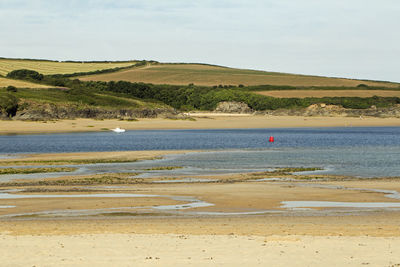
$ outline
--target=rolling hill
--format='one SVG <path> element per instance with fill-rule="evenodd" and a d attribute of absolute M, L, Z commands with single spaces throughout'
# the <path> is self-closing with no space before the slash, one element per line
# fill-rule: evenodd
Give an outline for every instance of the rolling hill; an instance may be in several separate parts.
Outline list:
<path fill-rule="evenodd" d="M 187 85 L 192 83 L 196 85 L 210 86 L 219 85 L 238 85 L 242 84 L 246 86 L 259 85 L 284 85 L 304 87 L 311 86 L 339 86 L 354 87 L 360 84 L 364 84 L 372 86 L 399 87 L 398 83 L 368 81 L 354 80 L 350 79 L 300 75 L 272 72 L 252 70 L 238 69 L 209 65 L 199 64 L 153 64 L 140 67 L 135 67 L 116 72 L 110 73 L 86 76 L 78 78 L 85 81 L 117 81 L 122 80 L 132 82 L 140 82 L 158 84 Z"/>
<path fill-rule="evenodd" d="M 158 63 L 153 61 L 109 62 L 82 63 L 76 62 L 61 62 L 37 60 L 0 59 L 3 72 L 12 71 L 6 78 L 0 76 L 0 95 L 9 102 L 3 104 L 3 116 L 18 116 L 27 119 L 90 117 L 97 118 L 144 117 L 153 117 L 165 112 L 175 113 L 172 108 L 179 111 L 202 110 L 213 110 L 222 102 L 230 101 L 246 103 L 253 110 L 260 111 L 284 109 L 289 110 L 300 110 L 316 104 L 336 105 L 348 109 L 368 109 L 372 107 L 384 109 L 397 108 L 400 104 L 400 84 L 396 83 L 335 78 L 290 74 L 252 70 L 237 69 L 203 64 L 175 64 Z M 9 84 L 21 88 L 17 90 L 5 90 Z"/>

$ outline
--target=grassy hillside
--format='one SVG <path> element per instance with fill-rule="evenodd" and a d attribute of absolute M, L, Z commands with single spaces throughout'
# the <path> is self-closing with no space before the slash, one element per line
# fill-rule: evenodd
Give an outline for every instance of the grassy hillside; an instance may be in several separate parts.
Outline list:
<path fill-rule="evenodd" d="M 77 90 L 61 90 L 56 88 L 44 89 L 20 89 L 12 95 L 23 101 L 29 100 L 40 103 L 65 104 L 74 104 L 85 105 L 115 109 L 128 108 L 165 108 L 168 106 L 152 101 L 144 101 L 128 95 L 121 94 L 110 92 L 99 92 L 93 91 L 93 92 Z M 5 89 L 0 89 L 0 94 L 4 94 L 6 93 Z"/>
<path fill-rule="evenodd" d="M 19 88 L 49 88 L 49 86 L 33 83 L 26 81 L 17 80 L 0 77 L 0 88 L 1 88 L 9 86 L 13 86 Z"/>
<path fill-rule="evenodd" d="M 16 91 L 0 92 L 0 96 L 4 95 L 5 103 L 1 109 L 6 116 L 17 116 L 16 111 L 21 111 L 25 119 L 64 118 L 68 117 L 113 118 L 121 116 L 133 117 L 137 116 L 144 117 L 155 116 L 165 111 L 153 108 L 160 106 L 169 106 L 182 111 L 199 110 L 214 110 L 219 103 L 225 101 L 233 101 L 246 103 L 251 109 L 259 111 L 267 110 L 288 109 L 297 110 L 315 104 L 324 103 L 328 105 L 337 105 L 350 109 L 367 109 L 373 106 L 380 108 L 392 108 L 400 103 L 400 97 L 339 97 L 335 95 L 335 97 L 279 98 L 257 94 L 256 91 L 268 91 L 279 90 L 283 93 L 289 93 L 298 87 L 268 85 L 247 87 L 239 86 L 224 86 L 210 87 L 191 85 L 163 85 L 139 83 L 133 83 L 125 81 L 112 82 L 92 81 L 82 81 L 61 76 L 44 76 L 34 71 L 21 70 L 12 72 L 21 80 L 33 81 L 50 86 L 63 86 L 55 89 L 20 89 Z M 346 87 L 349 90 L 354 90 L 361 93 L 378 89 L 387 92 L 398 92 L 400 89 L 382 87 L 378 88 L 363 86 L 357 87 Z M 336 90 L 343 87 L 318 87 L 322 91 L 331 91 L 340 92 Z M 137 113 L 132 110 L 142 107 L 153 109 Z M 312 91 L 310 87 L 305 87 L 304 92 Z M 54 103 L 57 107 L 48 106 L 48 103 Z M 25 115 L 27 109 L 29 114 Z"/>
<path fill-rule="evenodd" d="M 37 71 L 45 75 L 56 74 L 70 74 L 80 72 L 86 72 L 130 66 L 136 63 L 135 61 L 117 62 L 84 62 L 86 63 L 78 62 L 60 62 L 56 61 L 36 60 L 5 59 L 0 58 L 0 75 L 6 76 L 10 72 L 14 70 L 23 69 L 28 69 Z"/>
<path fill-rule="evenodd" d="M 139 82 L 159 84 L 186 85 L 192 83 L 196 85 L 209 86 L 220 85 L 243 85 L 247 86 L 254 85 L 261 85 L 265 84 L 274 85 L 307 86 L 343 86 L 354 87 L 360 84 L 365 84 L 369 86 L 377 86 L 398 87 L 400 84 L 383 82 L 365 81 L 337 78 L 332 78 L 269 72 L 252 70 L 236 69 L 216 66 L 197 64 L 153 64 L 142 67 L 129 69 L 112 73 L 86 76 L 80 77 L 81 80 L 87 81 L 91 80 L 96 81 L 117 81 L 121 80 L 133 82 Z"/>
<path fill-rule="evenodd" d="M 105 69 L 106 73 L 90 75 L 76 80 L 76 73 L 88 72 L 88 69 L 77 68 L 72 70 L 75 78 L 68 74 L 44 75 L 34 70 L 20 69 L 9 72 L 7 77 L 12 78 L 11 82 L 30 82 L 37 83 L 15 90 L 0 89 L 0 95 L 4 97 L 0 115 L 15 116 L 22 113 L 27 119 L 78 117 L 114 118 L 120 116 L 136 117 L 134 116 L 150 117 L 163 112 L 170 107 L 183 111 L 194 110 L 214 110 L 219 103 L 225 101 L 245 102 L 251 109 L 260 111 L 267 110 L 306 108 L 311 105 L 321 103 L 332 105 L 339 105 L 349 109 L 367 109 L 373 106 L 380 108 L 390 108 L 400 104 L 400 84 L 392 83 L 331 78 L 235 69 L 216 66 L 196 64 L 162 64 L 145 61 L 140 61 L 124 70 L 111 68 Z M 98 66 L 108 64 L 112 67 L 114 63 L 62 63 L 47 61 L 19 60 L 23 63 L 30 62 L 34 65 L 23 67 L 30 68 L 40 62 L 50 65 L 65 64 L 72 64 L 84 66 L 92 64 Z M 37 87 L 42 89 L 26 89 L 26 87 Z M 42 88 L 38 85 L 45 85 L 52 88 Z"/>

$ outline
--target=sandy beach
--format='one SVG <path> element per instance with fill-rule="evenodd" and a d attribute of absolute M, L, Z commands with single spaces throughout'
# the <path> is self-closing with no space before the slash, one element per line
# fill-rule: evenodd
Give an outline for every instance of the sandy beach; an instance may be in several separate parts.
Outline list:
<path fill-rule="evenodd" d="M 263 216 L 249 217 L 217 218 L 140 218 L 80 220 L 37 220 L 1 221 L 0 251 L 5 252 L 0 254 L 0 258 L 3 266 L 119 266 L 237 266 L 244 265 L 250 266 L 398 266 L 400 259 L 399 214 L 378 213 L 371 216 L 323 217 L 267 217 Z"/>
<path fill-rule="evenodd" d="M 278 116 L 226 115 L 223 114 L 217 115 L 209 113 L 190 114 L 195 118 L 195 121 L 189 120 L 151 119 L 140 119 L 136 121 L 104 120 L 83 119 L 51 121 L 44 122 L 18 121 L 0 121 L 0 135 L 13 134 L 46 133 L 106 131 L 118 127 L 130 130 L 142 130 L 173 129 L 228 129 L 251 128 L 280 128 L 313 127 L 354 127 L 369 126 L 373 127 L 386 126 L 400 126 L 400 118 L 385 118 L 365 117 L 361 119 L 353 117 L 313 117 L 291 116 Z"/>
<path fill-rule="evenodd" d="M 31 236 L 9 236 L 1 235 L 0 248 L 8 254 L 2 253 L 0 257 L 3 266 L 140 266 L 283 266 L 397 266 L 400 262 L 400 238 L 352 237 L 321 237 L 299 236 L 276 236 L 262 237 L 258 236 L 182 235 L 150 235 L 128 234 L 100 234 L 95 235 Z"/>

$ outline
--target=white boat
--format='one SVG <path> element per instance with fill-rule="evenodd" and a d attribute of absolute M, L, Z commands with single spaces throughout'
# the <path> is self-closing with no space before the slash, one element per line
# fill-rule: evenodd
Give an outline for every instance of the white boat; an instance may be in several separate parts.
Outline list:
<path fill-rule="evenodd" d="M 122 133 L 126 131 L 125 129 L 122 129 L 118 127 L 114 129 L 111 130 L 114 132 L 118 133 Z"/>

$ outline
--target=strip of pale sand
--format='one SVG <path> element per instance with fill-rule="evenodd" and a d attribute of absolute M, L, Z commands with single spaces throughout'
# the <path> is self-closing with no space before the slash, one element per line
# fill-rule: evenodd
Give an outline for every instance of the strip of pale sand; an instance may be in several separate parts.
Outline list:
<path fill-rule="evenodd" d="M 155 234 L 216 235 L 265 236 L 278 235 L 337 236 L 362 236 L 385 237 L 400 237 L 400 212 L 391 212 L 378 211 L 344 216 L 339 215 L 303 216 L 262 215 L 240 216 L 164 216 L 102 217 L 70 218 L 66 217 L 50 218 L 33 218 L 1 219 L 0 233 L 17 236 L 26 235 L 45 235 L 49 236 L 56 235 L 105 234 Z"/>
<path fill-rule="evenodd" d="M 354 237 L 333 236 L 327 237 L 295 236 L 272 236 L 262 237 L 258 236 L 214 235 L 168 235 L 110 234 L 92 235 L 48 236 L 18 236 L 0 235 L 0 260 L 3 266 L 353 266 L 399 266 L 400 262 L 400 238 Z"/>
<path fill-rule="evenodd" d="M 114 128 L 118 127 L 130 130 L 146 130 L 169 129 L 225 129 L 248 128 L 279 128 L 302 127 L 354 127 L 369 126 L 373 127 L 386 126 L 400 126 L 400 118 L 387 118 L 365 117 L 361 119 L 353 117 L 316 117 L 294 116 L 254 116 L 250 115 L 246 116 L 241 115 L 237 116 L 229 116 L 209 114 L 203 115 L 199 114 L 195 121 L 189 120 L 151 119 L 140 119 L 136 121 L 102 120 L 85 119 L 65 120 L 43 122 L 21 121 L 0 121 L 0 134 L 23 134 L 46 133 L 75 132 L 109 131 Z"/>
<path fill-rule="evenodd" d="M 237 266 L 241 265 L 254 266 L 395 266 L 400 263 L 399 213 L 378 213 L 366 216 L 313 216 L 309 217 L 287 216 L 263 216 L 220 218 L 213 217 L 197 218 L 190 217 L 134 218 L 101 220 L 97 219 L 69 220 L 36 220 L 2 221 L 0 228 L 0 250 L 8 253 L 0 253 L 0 260 L 4 266 L 87 266 L 91 265 L 102 266 Z"/>

